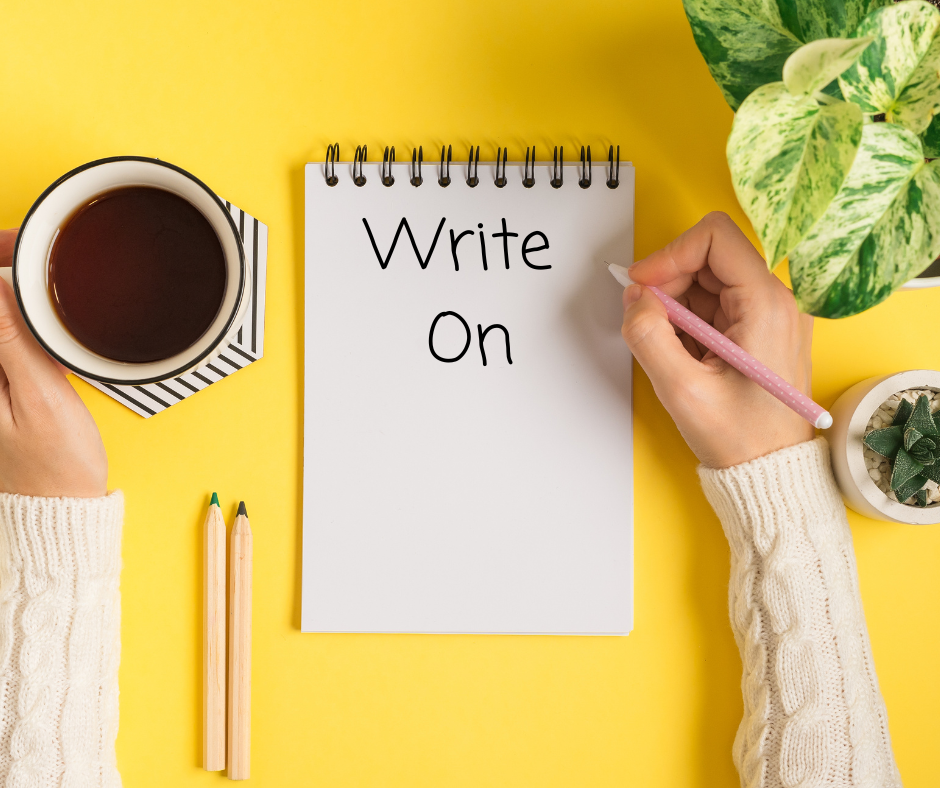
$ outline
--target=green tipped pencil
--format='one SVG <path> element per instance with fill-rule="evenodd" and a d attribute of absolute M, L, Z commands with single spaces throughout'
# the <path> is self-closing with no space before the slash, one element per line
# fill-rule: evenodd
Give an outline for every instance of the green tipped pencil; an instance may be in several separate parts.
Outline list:
<path fill-rule="evenodd" d="M 225 678 L 226 628 L 226 527 L 221 511 L 217 494 L 213 492 L 206 517 L 204 529 L 204 565 L 203 602 L 204 624 L 203 661 L 203 766 L 206 771 L 217 771 L 225 769 L 226 682 Z"/>
<path fill-rule="evenodd" d="M 252 620 L 252 567 L 253 555 L 252 534 L 244 502 L 240 502 L 236 519 L 231 533 L 230 560 L 229 635 L 228 716 L 228 778 L 235 780 L 248 779 L 250 774 L 251 639 Z"/>

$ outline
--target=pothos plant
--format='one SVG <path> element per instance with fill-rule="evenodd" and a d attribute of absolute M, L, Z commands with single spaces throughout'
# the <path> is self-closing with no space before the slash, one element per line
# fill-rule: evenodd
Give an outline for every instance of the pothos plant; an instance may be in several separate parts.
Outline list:
<path fill-rule="evenodd" d="M 896 288 L 925 270 L 940 254 L 940 163 L 926 159 L 940 155 L 940 10 L 921 0 L 843 0 L 682 0 L 697 44 L 730 106 L 737 110 L 726 150 L 735 191 L 761 242 L 771 270 L 789 257 L 790 277 L 801 310 L 830 319 L 860 313 L 885 299 Z"/>
<path fill-rule="evenodd" d="M 863 438 L 864 443 L 875 452 L 892 461 L 890 487 L 900 503 L 914 496 L 916 505 L 923 507 L 927 505 L 927 494 L 924 487 L 929 479 L 940 483 L 940 413 L 931 415 L 928 397 L 921 395 L 914 405 L 903 399 L 890 427 L 870 431 Z"/>

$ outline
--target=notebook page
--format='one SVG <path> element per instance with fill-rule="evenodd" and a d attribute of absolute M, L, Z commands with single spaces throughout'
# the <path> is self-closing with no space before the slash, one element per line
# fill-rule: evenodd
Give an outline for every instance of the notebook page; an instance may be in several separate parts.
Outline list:
<path fill-rule="evenodd" d="M 480 165 L 480 185 L 468 188 L 463 167 L 452 166 L 452 185 L 439 187 L 436 167 L 424 167 L 424 185 L 411 186 L 407 164 L 394 165 L 394 186 L 382 186 L 378 165 L 366 165 L 367 185 L 356 187 L 344 162 L 336 187 L 326 186 L 323 164 L 306 165 L 305 449 L 302 626 L 306 632 L 360 632 L 626 634 L 632 629 L 633 581 L 632 359 L 620 336 L 622 290 L 609 275 L 605 263 L 632 263 L 634 178 L 632 165 L 623 164 L 618 189 L 606 188 L 602 167 L 595 167 L 592 187 L 579 189 L 577 166 L 567 166 L 561 189 L 549 186 L 550 167 L 538 165 L 534 188 L 522 187 L 522 166 L 509 164 L 507 186 L 495 188 L 493 165 Z"/>

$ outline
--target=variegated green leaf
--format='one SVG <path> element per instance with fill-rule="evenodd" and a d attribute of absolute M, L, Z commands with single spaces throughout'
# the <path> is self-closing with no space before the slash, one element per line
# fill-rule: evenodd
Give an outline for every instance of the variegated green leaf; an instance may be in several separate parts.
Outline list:
<path fill-rule="evenodd" d="M 872 114 L 885 113 L 889 121 L 900 123 L 918 134 L 925 132 L 940 107 L 940 18 L 940 11 L 923 0 L 909 0 L 874 12 L 863 21 L 855 33 L 856 37 L 874 37 L 874 41 L 858 59 L 856 63 L 839 77 L 839 83 L 844 97 L 860 106 L 864 112 Z"/>
<path fill-rule="evenodd" d="M 873 39 L 871 36 L 866 38 L 834 39 L 819 39 L 801 47 L 788 58 L 783 67 L 783 80 L 789 92 L 795 95 L 813 95 L 834 81 L 844 71 L 850 67 Z"/>
<path fill-rule="evenodd" d="M 890 4 L 891 0 L 770 0 L 770 5 L 775 5 L 785 27 L 801 41 L 806 42 L 824 38 L 844 38 L 851 34 L 871 11 Z"/>
<path fill-rule="evenodd" d="M 736 109 L 749 94 L 762 85 L 782 80 L 782 68 L 788 56 L 804 43 L 821 38 L 848 37 L 871 10 L 892 4 L 890 0 L 682 0 L 696 42 L 712 75 L 732 109 Z"/>
<path fill-rule="evenodd" d="M 775 3 L 755 0 L 682 0 L 696 42 L 712 75 L 732 109 L 736 109 L 753 90 L 764 84 L 780 80 L 784 63 L 789 55 L 801 46 L 802 41 L 787 30 L 781 19 Z"/>
<path fill-rule="evenodd" d="M 823 317 L 843 317 L 861 312 L 880 302 L 899 286 L 925 269 L 940 253 L 940 170 L 937 161 L 925 165 L 919 139 L 911 132 L 897 125 L 885 123 L 864 125 L 861 143 L 854 162 L 841 188 L 823 215 L 790 254 L 790 273 L 795 295 L 802 310 Z"/>
<path fill-rule="evenodd" d="M 768 264 L 772 268 L 781 262 L 825 211 L 842 184 L 854 160 L 862 134 L 862 113 L 856 105 L 843 102 L 821 106 L 811 97 L 792 95 L 782 82 L 759 87 L 741 106 L 736 114 L 727 146 L 727 156 L 737 197 L 760 238 Z"/>
<path fill-rule="evenodd" d="M 921 136 L 924 149 L 924 155 L 929 158 L 940 158 L 940 115 L 935 115 L 927 129 Z"/>

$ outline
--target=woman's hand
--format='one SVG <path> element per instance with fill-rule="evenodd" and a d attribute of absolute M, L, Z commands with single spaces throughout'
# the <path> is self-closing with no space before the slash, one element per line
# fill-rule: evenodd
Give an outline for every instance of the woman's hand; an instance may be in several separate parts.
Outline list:
<path fill-rule="evenodd" d="M 704 465 L 717 468 L 729 467 L 813 438 L 814 430 L 810 424 L 763 389 L 670 324 L 663 304 L 643 285 L 658 286 L 801 391 L 810 394 L 812 317 L 799 313 L 792 293 L 768 270 L 764 260 L 726 213 L 712 213 L 671 243 L 630 267 L 630 277 L 637 283 L 624 290 L 623 337 L 652 382 L 656 394 L 674 420 L 688 445 Z"/>
<path fill-rule="evenodd" d="M 19 311 L 13 292 L 5 281 L 0 280 L 0 492 L 49 497 L 99 497 L 107 493 L 107 458 L 96 424 L 59 366 L 44 351 L 29 331 Z M 0 235 L 0 266 L 11 266 L 16 230 L 1 230 Z"/>

